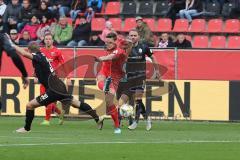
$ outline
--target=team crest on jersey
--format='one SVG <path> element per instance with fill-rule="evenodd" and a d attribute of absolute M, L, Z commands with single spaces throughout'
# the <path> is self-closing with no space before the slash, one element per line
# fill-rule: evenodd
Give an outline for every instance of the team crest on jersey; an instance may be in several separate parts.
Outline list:
<path fill-rule="evenodd" d="M 140 53 L 144 52 L 143 51 L 140 47 L 138 52 Z"/>

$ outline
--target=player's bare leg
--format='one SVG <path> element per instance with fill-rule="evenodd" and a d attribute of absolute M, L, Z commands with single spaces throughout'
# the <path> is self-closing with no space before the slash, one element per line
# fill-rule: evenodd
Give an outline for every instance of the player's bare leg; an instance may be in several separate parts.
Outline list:
<path fill-rule="evenodd" d="M 99 89 L 102 90 L 103 90 L 104 86 L 104 85 L 106 78 L 104 75 L 98 75 L 97 78 L 97 84 Z"/>
<path fill-rule="evenodd" d="M 116 106 L 115 106 L 113 102 L 114 100 L 114 96 L 115 92 L 112 87 L 111 89 L 110 86 L 110 82 L 107 86 L 105 82 L 107 81 L 107 80 L 106 76 L 100 74 L 100 75 L 97 76 L 97 81 L 98 87 L 99 89 L 104 91 L 105 93 L 105 99 L 107 111 L 107 114 L 110 114 L 114 122 L 115 129 L 114 133 L 121 133 L 121 131 L 119 127 L 118 111 Z"/>

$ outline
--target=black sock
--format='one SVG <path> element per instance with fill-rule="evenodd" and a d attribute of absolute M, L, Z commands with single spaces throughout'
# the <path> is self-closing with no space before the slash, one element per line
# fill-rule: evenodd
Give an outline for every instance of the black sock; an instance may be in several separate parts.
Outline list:
<path fill-rule="evenodd" d="M 121 126 L 121 125 L 122 115 L 121 117 L 120 112 L 118 108 L 118 116 L 119 122 L 119 126 Z"/>
<path fill-rule="evenodd" d="M 131 115 L 129 118 L 128 116 L 129 124 L 130 125 L 132 125 L 133 121 L 133 117 Z"/>
<path fill-rule="evenodd" d="M 143 116 L 145 120 L 147 119 L 148 115 L 146 112 L 145 106 L 144 105 L 142 101 L 143 100 L 137 100 L 136 102 L 139 106 L 141 108 L 141 112 L 140 112 Z"/>
<path fill-rule="evenodd" d="M 141 107 L 137 102 L 136 104 L 136 111 L 135 120 L 138 124 L 139 118 L 140 120 L 140 115 L 142 111 Z"/>
<path fill-rule="evenodd" d="M 25 122 L 25 126 L 24 127 L 26 131 L 27 129 L 27 131 L 31 130 L 31 125 L 34 118 L 34 110 L 26 110 L 26 117 Z"/>
<path fill-rule="evenodd" d="M 83 111 L 91 116 L 92 116 L 92 117 L 97 123 L 99 121 L 99 117 L 96 113 L 96 110 L 93 110 L 90 105 L 89 105 L 86 103 L 81 102 L 81 104 L 79 108 L 82 112 Z"/>

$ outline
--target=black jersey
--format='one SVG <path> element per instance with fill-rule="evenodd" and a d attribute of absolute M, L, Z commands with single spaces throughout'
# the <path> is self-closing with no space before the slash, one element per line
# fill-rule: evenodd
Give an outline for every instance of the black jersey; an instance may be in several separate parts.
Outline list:
<path fill-rule="evenodd" d="M 46 93 L 43 94 L 35 98 L 40 105 L 44 105 L 46 106 L 51 103 L 53 102 L 60 101 L 65 105 L 70 105 L 73 97 L 71 94 L 68 94 L 66 87 L 62 80 L 59 79 L 56 75 L 50 63 L 43 53 L 40 52 L 33 54 L 33 58 L 32 63 L 35 70 L 36 77 L 37 77 L 39 81 L 46 89 Z"/>
<path fill-rule="evenodd" d="M 33 53 L 33 58 L 32 63 L 35 70 L 36 77 L 38 78 L 39 83 L 40 83 L 47 89 L 49 88 L 49 84 L 48 83 L 49 78 L 51 75 L 55 76 L 55 73 L 50 63 L 43 53 L 39 52 L 35 53 Z"/>
<path fill-rule="evenodd" d="M 56 75 L 54 70 L 49 61 L 43 53 L 39 52 L 33 54 L 33 58 L 32 63 L 35 70 L 36 77 L 38 78 L 40 84 L 41 83 L 47 90 L 49 89 L 59 94 L 67 94 L 66 86 L 65 85 L 62 80 L 59 79 Z"/>
<path fill-rule="evenodd" d="M 146 77 L 146 56 L 151 57 L 153 54 L 152 50 L 145 44 L 143 43 L 138 43 L 138 45 L 132 48 L 132 50 L 128 57 L 126 65 L 126 70 L 127 78 L 130 79 L 145 79 Z"/>

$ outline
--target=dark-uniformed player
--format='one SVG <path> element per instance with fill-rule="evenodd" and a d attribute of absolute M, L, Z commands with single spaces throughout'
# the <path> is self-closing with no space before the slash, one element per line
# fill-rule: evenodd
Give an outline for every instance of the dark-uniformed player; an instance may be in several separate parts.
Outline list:
<path fill-rule="evenodd" d="M 0 70 L 1 68 L 1 59 L 3 51 L 5 51 L 8 57 L 9 56 L 11 58 L 14 64 L 18 69 L 21 72 L 22 76 L 23 87 L 26 88 L 29 83 L 28 76 L 26 69 L 22 60 L 18 54 L 17 55 L 16 51 L 11 45 L 8 40 L 8 35 L 7 35 L 4 33 L 0 33 Z M 1 115 L 2 104 L 0 101 L 0 113 Z"/>
<path fill-rule="evenodd" d="M 75 99 L 74 99 L 72 95 L 68 94 L 66 87 L 62 80 L 59 79 L 56 75 L 50 63 L 43 53 L 40 52 L 40 48 L 36 42 L 31 42 L 28 47 L 29 52 L 25 51 L 24 49 L 19 47 L 14 44 L 11 45 L 23 56 L 31 60 L 35 71 L 36 76 L 41 84 L 43 84 L 46 89 L 46 93 L 45 93 L 30 101 L 27 105 L 26 115 L 25 126 L 22 128 L 17 129 L 16 132 L 21 133 L 26 133 L 30 131 L 31 129 L 31 125 L 34 118 L 34 109 L 40 106 L 47 106 L 47 105 L 56 101 L 61 101 L 64 106 L 65 107 L 69 107 L 71 105 L 74 107 L 86 112 L 87 113 L 92 116 L 98 125 L 99 128 L 103 127 L 102 126 L 102 119 L 100 120 L 98 114 L 97 116 L 96 111 L 91 108 L 87 103 L 81 102 Z"/>
<path fill-rule="evenodd" d="M 128 57 L 126 65 L 127 82 L 123 82 L 119 85 L 121 86 L 119 91 L 118 92 L 121 96 L 119 100 L 119 106 L 123 105 L 129 101 L 129 98 L 134 97 L 135 101 L 136 107 L 135 121 L 128 127 L 131 130 L 135 129 L 137 126 L 140 116 L 141 113 L 147 122 L 146 130 L 150 130 L 151 128 L 151 121 L 149 117 L 148 119 L 148 114 L 142 101 L 143 94 L 145 86 L 146 72 L 146 56 L 150 57 L 154 66 L 156 73 L 156 78 L 160 79 L 160 75 L 158 65 L 156 62 L 155 58 L 154 58 L 152 50 L 145 44 L 139 42 L 140 38 L 138 33 L 137 30 L 133 29 L 129 31 L 129 38 L 132 40 L 133 44 L 132 50 Z"/>

